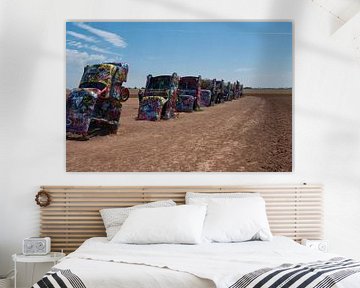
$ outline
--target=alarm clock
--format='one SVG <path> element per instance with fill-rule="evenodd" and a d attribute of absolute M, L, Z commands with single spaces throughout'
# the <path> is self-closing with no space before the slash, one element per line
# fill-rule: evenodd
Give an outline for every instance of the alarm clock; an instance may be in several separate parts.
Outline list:
<path fill-rule="evenodd" d="M 317 250 L 323 252 L 327 252 L 328 248 L 328 244 L 327 241 L 321 240 L 313 240 L 303 239 L 301 244 L 312 249 Z"/>
<path fill-rule="evenodd" d="M 22 251 L 24 255 L 45 255 L 49 253 L 51 248 L 51 238 L 49 237 L 39 238 L 41 237 L 31 237 L 23 240 L 23 247 Z"/>

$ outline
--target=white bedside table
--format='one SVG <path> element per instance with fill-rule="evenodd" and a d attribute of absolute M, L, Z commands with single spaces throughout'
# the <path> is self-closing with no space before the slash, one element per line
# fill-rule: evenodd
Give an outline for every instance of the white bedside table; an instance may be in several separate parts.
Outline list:
<path fill-rule="evenodd" d="M 16 254 L 12 255 L 12 258 L 14 262 L 15 277 L 14 278 L 14 288 L 18 287 L 17 286 L 17 263 L 32 263 L 36 266 L 36 263 L 44 263 L 48 262 L 51 263 L 51 261 L 54 265 L 58 263 L 58 262 L 61 258 L 65 257 L 65 253 L 55 252 L 50 252 L 49 254 L 36 256 L 29 256 L 21 254 Z M 34 268 L 34 266 L 32 270 L 31 285 L 33 285 Z"/>

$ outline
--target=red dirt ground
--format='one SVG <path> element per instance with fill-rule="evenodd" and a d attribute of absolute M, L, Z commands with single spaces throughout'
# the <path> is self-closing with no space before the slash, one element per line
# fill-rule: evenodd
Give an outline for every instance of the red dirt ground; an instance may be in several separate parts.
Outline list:
<path fill-rule="evenodd" d="M 137 99 L 131 98 L 123 104 L 120 127 L 116 135 L 98 136 L 86 141 L 67 140 L 66 165 L 67 171 L 128 172 L 138 171 L 151 172 L 189 172 L 193 171 L 204 172 L 252 172 L 261 171 L 266 172 L 277 171 L 292 172 L 292 98 L 290 94 L 275 90 L 270 93 L 258 91 L 250 93 L 241 99 L 207 108 L 203 108 L 203 111 L 190 113 L 179 113 L 176 119 L 155 122 L 141 121 L 136 120 L 138 105 Z"/>

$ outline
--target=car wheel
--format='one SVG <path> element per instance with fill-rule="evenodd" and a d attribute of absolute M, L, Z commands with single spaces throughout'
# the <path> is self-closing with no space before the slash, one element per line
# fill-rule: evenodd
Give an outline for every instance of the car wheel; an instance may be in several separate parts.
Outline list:
<path fill-rule="evenodd" d="M 124 102 L 128 100 L 130 95 L 129 90 L 128 88 L 122 88 L 121 91 L 121 101 Z"/>

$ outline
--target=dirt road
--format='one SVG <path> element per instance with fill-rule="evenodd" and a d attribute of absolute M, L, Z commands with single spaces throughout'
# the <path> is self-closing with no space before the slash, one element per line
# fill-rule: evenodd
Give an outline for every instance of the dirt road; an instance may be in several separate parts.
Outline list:
<path fill-rule="evenodd" d="M 187 171 L 218 172 L 284 171 L 290 172 L 292 168 L 292 96 L 274 93 L 263 95 L 259 94 L 255 96 L 246 96 L 238 100 L 203 109 L 203 111 L 190 113 L 179 113 L 177 119 L 156 122 L 136 121 L 138 104 L 137 99 L 130 99 L 124 103 L 121 118 L 121 124 L 117 135 L 101 136 L 95 137 L 88 141 L 67 141 L 67 171 L 132 172 L 132 171 L 171 172 Z"/>

